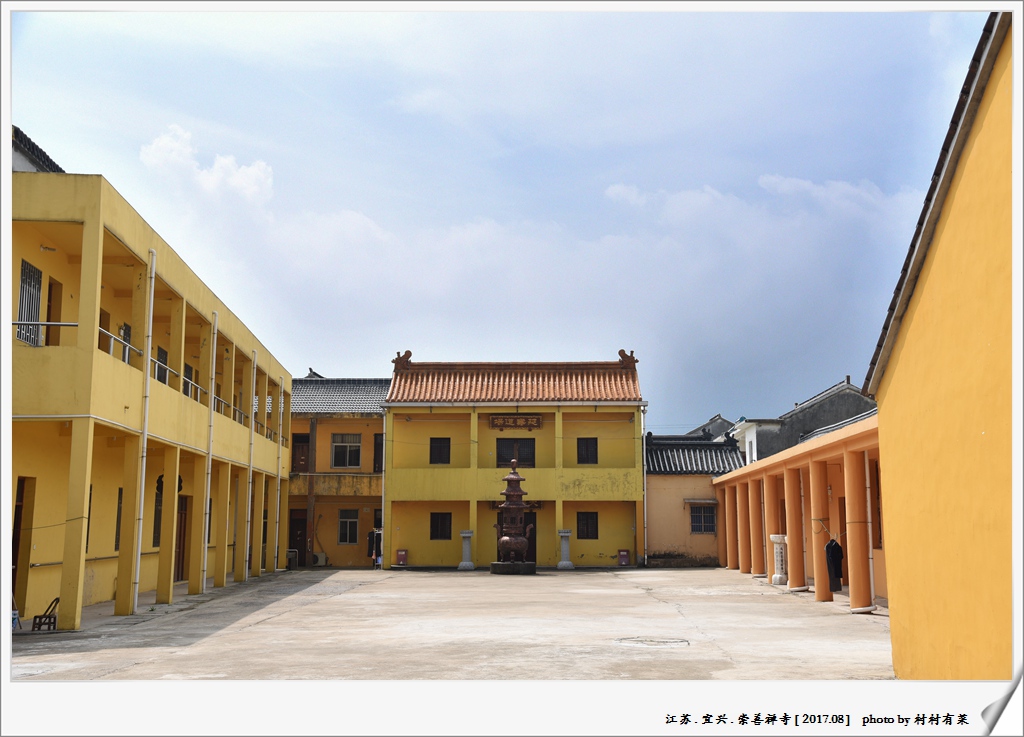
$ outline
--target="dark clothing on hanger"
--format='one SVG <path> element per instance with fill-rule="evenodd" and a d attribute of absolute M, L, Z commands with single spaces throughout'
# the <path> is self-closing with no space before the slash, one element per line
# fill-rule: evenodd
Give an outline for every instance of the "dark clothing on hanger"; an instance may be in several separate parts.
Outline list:
<path fill-rule="evenodd" d="M 841 545 L 835 539 L 831 539 L 825 546 L 825 552 L 827 567 L 829 575 L 829 586 L 831 592 L 841 591 L 842 587 L 842 562 L 844 555 Z"/>

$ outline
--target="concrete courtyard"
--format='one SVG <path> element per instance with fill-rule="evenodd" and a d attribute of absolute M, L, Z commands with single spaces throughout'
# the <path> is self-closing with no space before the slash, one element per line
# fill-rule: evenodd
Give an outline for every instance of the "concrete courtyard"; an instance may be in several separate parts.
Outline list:
<path fill-rule="evenodd" d="M 17 681 L 196 679 L 260 680 L 333 679 L 370 680 L 790 680 L 893 680 L 887 609 L 851 616 L 847 596 L 837 593 L 833 602 L 815 603 L 812 592 L 791 594 L 762 580 L 727 569 L 624 569 L 543 571 L 534 576 L 493 576 L 486 572 L 316 569 L 278 572 L 190 597 L 180 585 L 172 605 L 153 605 L 152 593 L 141 595 L 139 615 L 114 617 L 112 602 L 86 607 L 80 632 L 30 632 L 30 620 L 12 638 L 11 679 Z"/>

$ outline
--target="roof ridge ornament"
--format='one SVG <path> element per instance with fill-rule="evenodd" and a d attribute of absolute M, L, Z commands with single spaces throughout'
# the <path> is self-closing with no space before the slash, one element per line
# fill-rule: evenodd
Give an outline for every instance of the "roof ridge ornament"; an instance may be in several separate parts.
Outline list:
<path fill-rule="evenodd" d="M 396 358 L 391 360 L 395 365 L 395 371 L 402 371 L 411 369 L 411 350 L 406 350 L 404 354 L 396 351 Z"/>
<path fill-rule="evenodd" d="M 628 356 L 623 348 L 618 351 L 620 365 L 624 368 L 631 369 L 638 363 L 638 359 L 634 357 L 634 351 L 630 350 Z"/>

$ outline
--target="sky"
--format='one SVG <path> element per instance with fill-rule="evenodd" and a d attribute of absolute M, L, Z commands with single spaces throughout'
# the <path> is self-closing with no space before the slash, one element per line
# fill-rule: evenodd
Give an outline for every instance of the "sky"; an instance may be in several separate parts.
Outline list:
<path fill-rule="evenodd" d="M 94 12 L 24 3 L 10 15 L 9 118 L 68 172 L 102 174 L 294 376 L 389 377 L 395 354 L 410 349 L 414 361 L 613 361 L 619 349 L 635 352 L 650 432 L 683 433 L 714 417 L 775 417 L 848 376 L 862 385 L 986 12 L 877 11 L 883 6 L 799 6 L 815 12 L 705 12 L 678 5 L 641 5 L 645 12 L 623 12 L 620 5 L 466 6 L 443 12 L 411 12 L 404 6 L 288 5 L 305 12 L 214 12 L 241 6 L 185 5 L 190 11 Z"/>

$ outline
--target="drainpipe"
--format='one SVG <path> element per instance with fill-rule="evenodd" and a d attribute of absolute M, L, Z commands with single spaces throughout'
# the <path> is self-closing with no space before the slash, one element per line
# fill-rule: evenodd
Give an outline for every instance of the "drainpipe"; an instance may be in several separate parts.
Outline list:
<path fill-rule="evenodd" d="M 146 473 L 151 381 L 150 370 L 152 338 L 153 312 L 154 308 L 155 274 L 157 255 L 154 249 L 149 249 L 148 290 L 148 297 L 143 366 L 144 376 L 143 425 L 141 439 L 141 460 L 140 475 L 137 498 L 136 539 L 136 549 L 132 580 L 132 599 L 131 614 L 136 613 L 138 606 L 138 599 L 141 571 L 141 562 L 143 527 L 144 496 Z"/>
<path fill-rule="evenodd" d="M 254 446 L 254 435 L 256 414 L 255 401 L 249 405 L 250 415 L 250 429 L 246 508 L 246 520 L 243 553 L 245 563 L 243 580 L 248 580 L 249 572 L 251 565 L 250 538 L 250 527 L 252 523 L 253 464 Z M 250 398 L 255 398 L 257 370 L 257 352 L 254 348 L 252 352 L 252 374 Z"/>
<path fill-rule="evenodd" d="M 646 567 L 648 551 L 647 518 L 647 482 L 646 449 L 646 438 L 645 425 L 646 407 L 641 407 L 641 423 L 642 451 L 643 501 L 644 559 L 644 566 Z"/>
<path fill-rule="evenodd" d="M 210 507 L 213 443 L 214 419 L 214 406 L 216 399 L 216 375 L 218 328 L 218 312 L 213 310 L 212 344 L 211 349 L 211 370 L 208 394 L 208 440 L 204 502 L 204 535 L 210 528 Z M 206 593 L 206 586 L 208 559 L 208 544 L 202 546 L 201 587 L 201 592 Z"/>
<path fill-rule="evenodd" d="M 869 576 L 870 584 L 871 606 L 875 607 L 875 586 L 873 552 L 873 536 L 871 512 L 871 481 L 868 452 L 864 451 L 866 508 L 867 512 L 868 547 L 869 559 Z"/>
<path fill-rule="evenodd" d="M 280 503 L 281 493 L 281 472 L 283 417 L 283 376 L 279 376 L 279 394 L 278 411 L 279 417 L 277 439 L 276 493 L 275 498 L 276 511 L 275 512 L 275 528 L 274 539 L 275 543 L 274 556 L 274 569 L 277 570 L 279 566 L 280 533 L 281 513 L 281 507 Z"/>
<path fill-rule="evenodd" d="M 381 472 L 381 519 L 382 523 L 381 532 L 381 564 L 380 569 L 383 570 L 383 553 L 385 549 L 385 537 L 387 533 L 387 528 L 385 525 L 386 473 L 387 461 L 387 445 L 386 441 L 387 431 L 387 413 L 385 410 L 384 417 L 382 437 Z M 470 453 L 478 452 L 478 448 L 471 448 Z M 374 556 L 373 563 L 373 568 L 376 568 L 376 559 Z"/>

